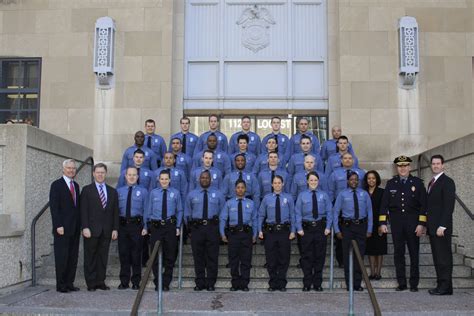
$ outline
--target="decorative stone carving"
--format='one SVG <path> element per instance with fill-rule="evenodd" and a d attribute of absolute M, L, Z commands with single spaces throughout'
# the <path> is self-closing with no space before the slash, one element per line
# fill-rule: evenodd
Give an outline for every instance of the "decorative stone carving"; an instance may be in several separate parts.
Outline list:
<path fill-rule="evenodd" d="M 418 33 L 418 25 L 416 19 L 412 17 L 401 17 L 399 24 L 399 36 L 400 58 L 400 68 L 399 72 L 402 78 L 404 88 L 410 88 L 414 86 L 417 74 L 419 71 L 419 56 Z"/>
<path fill-rule="evenodd" d="M 252 7 L 244 10 L 236 24 L 242 26 L 242 35 L 241 37 L 242 45 L 255 53 L 266 47 L 270 44 L 270 37 L 269 30 L 270 26 L 276 24 L 270 13 L 267 9 L 258 7 L 256 4 Z"/>
<path fill-rule="evenodd" d="M 95 30 L 94 53 L 94 71 L 96 74 L 98 88 L 103 89 L 110 89 L 113 83 L 114 67 L 114 55 L 115 25 L 113 20 L 109 17 L 101 17 L 96 21 Z"/>

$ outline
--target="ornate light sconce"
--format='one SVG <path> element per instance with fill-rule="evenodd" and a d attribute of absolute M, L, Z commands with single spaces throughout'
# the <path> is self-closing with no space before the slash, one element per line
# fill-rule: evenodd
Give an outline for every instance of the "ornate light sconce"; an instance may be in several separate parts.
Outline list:
<path fill-rule="evenodd" d="M 114 64 L 115 52 L 114 48 L 115 40 L 115 24 L 112 18 L 108 17 L 102 17 L 96 20 L 95 27 L 94 52 L 94 59 L 93 70 L 96 75 L 96 84 L 99 89 L 109 89 L 113 86 L 114 80 Z"/>
<path fill-rule="evenodd" d="M 419 72 L 419 30 L 417 21 L 414 17 L 404 16 L 399 21 L 399 72 L 403 88 L 408 89 L 414 88 L 417 75 Z"/>

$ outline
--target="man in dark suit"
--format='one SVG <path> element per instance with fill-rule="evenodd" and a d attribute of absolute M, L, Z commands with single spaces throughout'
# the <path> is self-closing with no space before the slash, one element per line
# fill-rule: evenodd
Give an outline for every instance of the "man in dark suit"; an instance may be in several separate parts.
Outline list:
<path fill-rule="evenodd" d="M 93 168 L 94 182 L 84 187 L 81 194 L 81 210 L 82 232 L 84 239 L 84 273 L 88 291 L 95 291 L 96 289 L 107 290 L 111 289 L 105 283 L 107 261 L 111 239 L 116 240 L 118 236 L 119 219 L 118 196 L 117 191 L 109 185 L 105 184 L 105 180 L 107 171 L 107 166 L 102 163 L 98 163 Z"/>
<path fill-rule="evenodd" d="M 49 201 L 52 220 L 52 231 L 54 239 L 54 249 L 56 273 L 56 288 L 58 292 L 66 293 L 70 291 L 79 291 L 79 288 L 75 287 L 74 283 L 78 259 L 80 235 L 80 221 L 79 194 L 80 190 L 79 186 L 73 179 L 76 174 L 76 162 L 72 159 L 68 159 L 63 162 L 63 176 L 55 181 L 51 184 Z"/>
<path fill-rule="evenodd" d="M 427 223 L 428 231 L 437 278 L 437 287 L 428 291 L 432 295 L 452 295 L 453 291 L 452 284 L 453 259 L 452 254 L 451 237 L 453 230 L 453 220 L 452 215 L 454 210 L 455 198 L 455 184 L 453 180 L 444 173 L 444 158 L 440 155 L 435 155 L 431 157 L 431 169 L 434 177 L 429 181 L 427 192 L 428 192 L 427 205 Z"/>

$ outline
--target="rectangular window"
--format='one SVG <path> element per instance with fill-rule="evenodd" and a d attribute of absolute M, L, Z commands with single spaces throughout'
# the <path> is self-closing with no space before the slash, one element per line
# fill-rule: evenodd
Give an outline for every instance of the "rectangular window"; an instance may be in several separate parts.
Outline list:
<path fill-rule="evenodd" d="M 41 69 L 41 58 L 2 58 L 0 61 L 0 122 L 5 124 L 8 120 L 14 123 L 30 123 L 35 126 L 39 126 L 39 109 L 40 91 Z"/>

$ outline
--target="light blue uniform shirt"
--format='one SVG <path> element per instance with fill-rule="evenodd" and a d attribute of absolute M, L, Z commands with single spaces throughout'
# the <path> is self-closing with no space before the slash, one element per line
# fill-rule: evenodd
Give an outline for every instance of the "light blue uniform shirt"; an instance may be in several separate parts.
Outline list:
<path fill-rule="evenodd" d="M 200 167 L 192 170 L 190 179 L 189 181 L 188 192 L 193 190 L 196 188 L 200 188 L 200 184 L 199 180 L 200 176 L 203 171 L 208 170 L 204 167 Z M 212 167 L 208 169 L 210 173 L 211 177 L 211 188 L 220 189 L 222 184 L 223 179 L 222 174 L 220 170 L 214 167 Z"/>
<path fill-rule="evenodd" d="M 175 167 L 182 170 L 185 174 L 188 179 L 190 175 L 192 168 L 192 158 L 189 158 L 191 157 L 187 155 L 182 153 L 178 153 L 175 157 Z"/>
<path fill-rule="evenodd" d="M 333 209 L 333 218 L 337 219 L 342 212 L 342 219 L 355 219 L 354 216 L 355 213 L 354 206 L 353 189 L 348 188 L 341 191 L 338 195 L 335 203 Z M 372 233 L 373 224 L 373 220 L 372 205 L 370 195 L 364 190 L 356 187 L 356 191 L 359 208 L 359 219 L 367 218 L 368 222 L 367 232 Z M 337 220 L 333 220 L 335 234 L 340 232 L 340 228 Z"/>
<path fill-rule="evenodd" d="M 260 203 L 260 190 L 259 186 L 258 181 L 254 174 L 243 171 L 242 174 L 242 178 L 246 184 L 246 189 L 245 196 L 251 198 L 257 207 Z M 239 177 L 239 171 L 234 171 L 227 175 L 226 176 L 223 181 L 223 185 L 221 191 L 227 199 L 232 198 L 236 196 L 235 189 L 235 183 Z"/>
<path fill-rule="evenodd" d="M 308 189 L 307 180 L 307 176 L 308 172 L 304 171 L 298 173 L 292 178 L 293 180 L 292 182 L 290 191 L 294 199 L 296 200 L 299 194 L 304 191 Z M 323 173 L 318 172 L 319 178 L 318 190 L 326 192 L 329 196 L 328 181 L 326 177 Z"/>
<path fill-rule="evenodd" d="M 292 136 L 290 140 L 289 150 L 286 155 L 290 158 L 293 154 L 301 152 L 300 142 L 302 134 L 299 131 Z M 318 137 L 308 130 L 307 132 L 303 133 L 312 139 L 312 152 L 316 154 L 319 154 L 320 150 L 320 143 Z"/>
<path fill-rule="evenodd" d="M 157 159 L 155 153 L 151 150 L 146 147 L 147 146 L 142 146 L 140 149 L 145 152 L 144 161 L 142 165 L 143 166 L 151 170 L 155 170 L 158 168 L 157 163 Z M 122 172 L 127 169 L 126 168 L 130 166 L 134 166 L 133 158 L 134 152 L 139 148 L 135 145 L 132 146 L 126 149 L 123 155 L 122 160 L 120 171 Z"/>
<path fill-rule="evenodd" d="M 138 184 L 137 185 L 146 189 L 150 191 L 156 187 L 155 183 L 155 179 L 153 171 L 149 170 L 150 169 L 144 167 L 140 167 L 139 174 Z M 125 177 L 126 171 L 127 170 L 124 170 L 118 180 L 117 188 L 119 188 L 127 185 Z"/>
<path fill-rule="evenodd" d="M 223 177 L 231 171 L 231 166 L 230 159 L 227 153 L 217 150 L 213 152 L 213 162 L 212 166 L 220 170 Z M 202 159 L 204 152 L 205 151 L 201 151 L 194 156 L 193 161 L 193 169 L 197 168 L 202 166 Z"/>
<path fill-rule="evenodd" d="M 335 153 L 329 157 L 326 163 L 326 167 L 325 172 L 327 176 L 330 176 L 333 171 L 338 168 L 342 167 L 342 157 L 340 153 Z M 353 165 L 354 167 L 358 167 L 358 159 L 353 153 Z"/>
<path fill-rule="evenodd" d="M 317 171 L 318 173 L 319 174 L 324 172 L 324 168 L 323 163 L 319 155 L 318 154 L 310 153 L 306 154 L 301 152 L 291 156 L 290 160 L 289 160 L 287 169 L 289 174 L 294 175 L 299 172 L 305 170 L 304 165 L 304 160 L 306 156 L 306 155 L 310 155 L 314 157 L 315 159 L 315 166 L 314 171 Z"/>
<path fill-rule="evenodd" d="M 277 135 L 278 141 L 277 146 L 278 144 L 278 152 L 280 160 L 281 161 L 286 163 L 288 160 L 289 156 L 288 156 L 290 144 L 290 139 L 286 135 L 279 132 L 278 134 L 270 133 L 263 138 L 262 143 L 262 148 L 261 152 L 264 153 L 268 153 L 268 150 L 266 146 L 267 143 L 269 138 L 274 138 L 276 134 Z"/>
<path fill-rule="evenodd" d="M 323 161 L 326 162 L 331 155 L 337 153 L 337 139 L 329 139 L 323 143 L 321 149 L 320 154 Z M 353 155 L 355 154 L 351 144 L 349 141 L 348 147 L 348 151 Z"/>
<path fill-rule="evenodd" d="M 250 131 L 246 134 L 249 138 L 248 147 L 248 151 L 252 153 L 256 156 L 260 155 L 261 149 L 261 140 L 259 136 L 255 133 L 251 131 Z M 245 134 L 244 131 L 240 131 L 235 133 L 231 136 L 231 137 L 229 141 L 229 149 L 228 151 L 229 155 L 240 151 L 239 148 L 237 140 L 239 135 Z"/>
<path fill-rule="evenodd" d="M 137 185 L 133 185 L 131 199 L 131 217 L 143 216 L 144 214 L 148 196 L 148 190 Z M 119 199 L 119 216 L 126 217 L 126 210 L 129 186 L 123 186 L 119 188 L 118 187 L 117 191 Z"/>
<path fill-rule="evenodd" d="M 193 219 L 203 219 L 203 209 L 204 189 L 200 188 L 192 191 L 187 195 L 185 206 L 185 210 L 184 214 L 186 223 Z M 219 191 L 212 188 L 208 188 L 208 219 L 212 219 L 214 216 L 218 216 L 223 208 L 225 201 L 223 194 Z"/>
<path fill-rule="evenodd" d="M 326 192 L 321 191 L 317 189 L 316 192 L 316 196 L 318 208 L 318 217 L 314 219 L 312 211 L 313 207 L 312 199 L 313 191 L 309 189 L 299 194 L 295 206 L 295 210 L 296 226 L 298 231 L 303 230 L 303 226 L 302 225 L 303 221 L 312 221 L 326 219 L 326 229 L 330 229 L 333 221 L 332 216 L 332 202 Z"/>
<path fill-rule="evenodd" d="M 186 132 L 186 151 L 185 155 L 189 156 L 191 158 L 193 157 L 194 151 L 196 146 L 198 142 L 198 136 L 192 133 L 188 132 L 187 134 Z M 184 133 L 180 132 L 173 134 L 170 138 L 170 140 L 168 148 L 171 150 L 171 145 L 172 139 L 177 138 L 179 138 L 184 147 L 183 141 L 183 137 Z"/>
<path fill-rule="evenodd" d="M 151 136 L 151 149 L 155 154 L 157 160 L 161 162 L 167 150 L 165 141 L 162 136 L 154 133 L 150 135 L 146 134 L 145 135 L 145 141 L 143 147 L 149 148 L 148 147 L 148 140 Z"/>
<path fill-rule="evenodd" d="M 363 179 L 365 175 L 365 171 L 361 169 L 353 167 L 349 169 L 345 169 L 341 167 L 334 170 L 331 174 L 328 180 L 329 195 L 332 201 L 334 201 L 339 193 L 347 187 L 347 171 L 349 170 L 353 171 L 357 173 L 359 177 L 359 187 L 362 188 Z"/>
<path fill-rule="evenodd" d="M 170 174 L 170 182 L 169 186 L 179 191 L 181 196 L 182 201 L 184 201 L 184 199 L 187 193 L 188 187 L 187 177 L 185 175 L 183 171 L 177 168 L 169 168 Z M 156 187 L 161 188 L 161 186 L 159 182 L 159 175 L 162 170 L 164 170 L 169 169 L 165 167 L 161 167 L 154 172 L 155 186 Z"/>
<path fill-rule="evenodd" d="M 251 172 L 253 172 L 254 165 L 257 158 L 256 157 L 253 153 L 249 152 L 244 153 L 238 152 L 234 152 L 236 153 L 231 154 L 229 158 L 230 158 L 231 163 L 231 167 L 232 171 L 236 171 L 237 169 L 235 165 L 235 157 L 240 154 L 243 154 L 245 157 L 246 162 L 244 170 L 250 173 Z"/>
<path fill-rule="evenodd" d="M 268 169 L 268 153 L 261 153 L 257 158 L 255 162 L 252 170 L 254 174 L 257 174 L 264 170 Z M 281 158 L 282 154 L 279 154 L 279 162 L 278 167 L 282 169 L 287 169 L 285 168 L 286 164 L 286 160 L 282 160 Z"/>
<path fill-rule="evenodd" d="M 151 220 L 167 220 L 174 216 L 175 216 L 177 221 L 176 228 L 180 228 L 182 222 L 183 216 L 183 209 L 182 204 L 181 197 L 179 193 L 176 189 L 168 187 L 166 195 L 167 199 L 167 219 L 162 218 L 163 188 L 157 188 L 151 191 L 148 198 L 148 202 L 145 211 L 145 228 L 147 228 L 147 222 Z"/>
<path fill-rule="evenodd" d="M 258 213 L 258 225 L 259 231 L 262 231 L 264 223 L 271 224 L 276 224 L 276 210 L 275 206 L 277 197 L 275 193 L 271 193 L 266 195 L 263 199 L 260 205 Z M 290 232 L 296 232 L 294 206 L 294 202 L 290 194 L 282 192 L 280 196 L 281 223 L 279 224 L 287 223 L 291 224 Z"/>
<path fill-rule="evenodd" d="M 212 133 L 216 135 L 218 144 L 217 147 L 218 150 L 227 153 L 228 151 L 228 141 L 226 135 L 219 131 L 211 132 L 213 131 L 208 131 L 199 136 L 197 145 L 196 145 L 194 150 L 193 157 L 198 153 L 202 151 L 203 150 L 207 149 L 207 140 L 208 136 Z"/>
<path fill-rule="evenodd" d="M 263 197 L 268 194 L 272 192 L 272 172 L 268 167 L 267 169 L 260 171 L 257 178 L 259 183 L 260 191 L 260 196 Z M 284 184 L 283 190 L 285 193 L 289 193 L 291 185 L 291 179 L 287 172 L 283 169 L 279 168 L 275 170 L 275 175 L 279 175 L 283 178 Z"/>
<path fill-rule="evenodd" d="M 226 202 L 219 216 L 220 222 L 219 228 L 221 236 L 225 236 L 225 229 L 228 225 L 232 227 L 238 225 L 238 208 L 239 198 L 232 198 Z M 243 225 L 247 225 L 252 227 L 253 235 L 255 238 L 258 234 L 258 230 L 257 223 L 258 225 L 257 214 L 257 208 L 251 199 L 243 198 L 242 201 L 242 213 Z"/>

